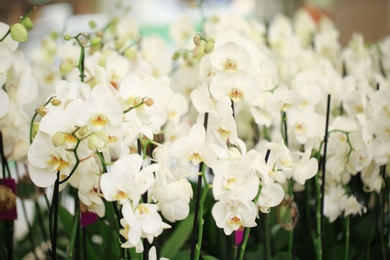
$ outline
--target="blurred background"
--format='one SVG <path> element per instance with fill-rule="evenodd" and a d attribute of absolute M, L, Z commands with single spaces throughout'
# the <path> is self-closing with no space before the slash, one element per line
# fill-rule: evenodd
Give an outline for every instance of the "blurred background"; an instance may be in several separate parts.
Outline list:
<path fill-rule="evenodd" d="M 143 25 L 161 27 L 170 24 L 180 13 L 187 12 L 191 13 L 196 19 L 199 12 L 190 7 L 197 4 L 200 0 L 77 0 L 0 0 L 0 21 L 10 24 L 15 22 L 33 6 L 38 7 L 32 16 L 36 25 L 32 33 L 32 39 L 39 38 L 44 34 L 54 30 L 61 31 L 67 30 L 80 32 L 89 28 L 84 20 L 95 19 L 100 25 L 108 21 L 110 17 L 127 14 L 132 16 Z M 359 32 L 363 34 L 367 42 L 374 42 L 382 38 L 389 33 L 390 25 L 390 0 L 268 0 L 204 0 L 204 4 L 206 15 L 211 15 L 215 12 L 235 11 L 249 17 L 254 17 L 264 21 L 269 21 L 277 13 L 281 12 L 289 16 L 298 8 L 304 7 L 310 11 L 315 18 L 324 13 L 333 20 L 340 32 L 340 42 L 344 45 L 348 42 L 353 32 Z"/>

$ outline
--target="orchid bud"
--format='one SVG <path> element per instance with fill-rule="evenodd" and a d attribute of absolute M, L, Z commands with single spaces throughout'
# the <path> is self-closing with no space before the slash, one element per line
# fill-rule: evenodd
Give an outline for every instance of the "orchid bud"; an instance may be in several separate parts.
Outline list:
<path fill-rule="evenodd" d="M 54 40 L 56 40 L 58 37 L 58 33 L 54 31 L 50 33 L 50 38 Z"/>
<path fill-rule="evenodd" d="M 90 40 L 92 46 L 96 46 L 100 44 L 101 42 L 101 38 L 99 37 L 95 37 Z"/>
<path fill-rule="evenodd" d="M 70 73 L 73 68 L 73 67 L 72 63 L 68 60 L 63 60 L 60 65 L 59 69 L 61 74 L 64 75 L 66 75 Z"/>
<path fill-rule="evenodd" d="M 94 133 L 88 138 L 88 142 L 87 143 L 89 148 L 93 150 L 103 150 L 109 141 L 107 134 L 103 132 L 99 131 Z"/>
<path fill-rule="evenodd" d="M 35 122 L 33 123 L 32 132 L 32 138 L 36 138 L 35 137 L 37 134 L 39 130 L 40 122 Z"/>
<path fill-rule="evenodd" d="M 202 43 L 202 39 L 201 35 L 197 34 L 195 34 L 193 38 L 193 41 L 196 46 L 198 46 Z"/>
<path fill-rule="evenodd" d="M 203 43 L 202 45 L 196 46 L 193 51 L 193 57 L 197 59 L 201 59 L 204 55 L 205 57 L 205 46 Z"/>
<path fill-rule="evenodd" d="M 96 22 L 94 20 L 90 20 L 92 21 L 88 21 L 90 22 L 88 23 L 91 29 L 95 29 L 97 26 Z"/>
<path fill-rule="evenodd" d="M 29 30 L 33 29 L 33 25 L 32 20 L 28 17 L 24 17 L 26 18 L 22 19 L 21 24 L 28 30 Z"/>
<path fill-rule="evenodd" d="M 77 132 L 77 134 L 81 137 L 85 136 L 88 132 L 88 126 L 84 126 L 80 128 L 79 129 Z"/>
<path fill-rule="evenodd" d="M 177 51 L 173 54 L 172 58 L 173 60 L 177 60 L 181 55 L 179 51 Z"/>
<path fill-rule="evenodd" d="M 18 42 L 26 42 L 28 39 L 28 34 L 26 28 L 20 23 L 16 23 L 12 25 L 10 29 L 12 39 Z"/>
<path fill-rule="evenodd" d="M 62 102 L 61 100 L 57 99 L 52 99 L 51 102 L 52 105 L 55 106 L 60 106 Z"/>
<path fill-rule="evenodd" d="M 53 145 L 57 147 L 58 146 L 60 146 L 64 144 L 66 140 L 65 134 L 61 132 L 57 132 L 53 134 L 52 141 Z"/>
<path fill-rule="evenodd" d="M 35 112 L 41 116 L 43 117 L 44 116 L 47 114 L 47 109 L 44 107 L 40 107 L 36 109 Z"/>
<path fill-rule="evenodd" d="M 154 100 L 152 98 L 148 98 L 143 102 L 148 106 L 152 106 L 154 104 Z"/>
<path fill-rule="evenodd" d="M 63 37 L 64 40 L 67 41 L 71 40 L 73 37 L 71 35 L 67 34 L 66 33 Z"/>
<path fill-rule="evenodd" d="M 206 44 L 206 45 L 204 50 L 206 54 L 210 54 L 214 49 L 215 45 L 215 42 L 213 40 L 209 40 Z"/>

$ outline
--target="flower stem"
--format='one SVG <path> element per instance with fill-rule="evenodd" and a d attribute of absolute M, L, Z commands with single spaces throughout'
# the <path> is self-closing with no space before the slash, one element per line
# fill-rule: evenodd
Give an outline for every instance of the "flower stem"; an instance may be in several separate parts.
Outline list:
<path fill-rule="evenodd" d="M 296 259 L 295 258 L 294 233 L 294 224 L 292 227 L 292 228 L 289 233 L 289 245 L 288 250 L 292 260 Z M 288 188 L 289 196 L 293 204 L 293 196 L 294 198 L 293 191 L 293 182 L 294 181 L 290 180 L 288 182 Z M 293 224 L 293 219 L 291 215 L 291 220 L 290 220 L 292 224 Z M 291 208 L 290 210 L 290 215 L 291 213 Z"/>
<path fill-rule="evenodd" d="M 321 248 L 325 247 L 324 246 L 323 244 L 324 240 L 323 238 L 324 236 L 324 213 L 323 215 L 324 210 L 324 206 L 325 188 L 325 184 L 326 164 L 327 150 L 328 136 L 329 122 L 330 112 L 331 96 L 332 95 L 328 94 L 327 99 L 326 121 L 325 127 L 324 144 L 324 151 L 323 156 L 322 165 L 321 194 L 321 222 L 320 224 L 322 233 L 318 235 L 322 236 L 321 243 Z"/>
<path fill-rule="evenodd" d="M 345 219 L 346 230 L 346 234 L 345 251 L 345 260 L 348 260 L 349 258 L 349 254 L 350 238 L 350 216 L 348 215 Z"/>
<path fill-rule="evenodd" d="M 52 259 L 55 260 L 57 259 L 57 241 L 58 221 L 58 217 L 59 199 L 58 201 L 59 195 L 59 183 L 60 173 L 58 170 L 57 174 L 57 178 L 55 182 L 54 189 L 52 205 L 53 209 L 53 215 L 50 217 L 54 218 L 53 221 L 53 227 L 52 232 L 53 230 L 52 239 Z"/>
<path fill-rule="evenodd" d="M 196 247 L 197 245 L 197 237 L 198 235 L 197 228 L 199 224 L 199 220 L 202 216 L 199 215 L 200 201 L 201 192 L 202 180 L 204 174 L 203 173 L 198 176 L 197 184 L 197 188 L 195 201 L 194 220 L 192 230 L 191 247 L 191 251 L 190 260 L 194 260 Z M 208 117 L 209 113 L 205 113 L 204 120 L 204 126 L 207 132 Z M 199 165 L 199 172 L 203 172 L 205 170 L 203 170 L 205 166 L 203 162 L 202 161 Z"/>
<path fill-rule="evenodd" d="M 203 216 L 203 209 L 205 200 L 207 196 L 208 190 L 209 192 L 210 187 L 206 179 L 205 174 L 205 169 L 206 167 L 204 163 L 202 166 L 201 174 L 201 178 L 202 176 L 205 186 L 205 187 L 203 191 L 202 197 L 199 204 L 199 215 L 198 213 L 199 218 L 198 235 L 198 239 L 196 247 L 195 258 L 195 259 L 199 259 L 200 255 L 201 248 L 202 244 L 203 232 L 204 221 Z"/>

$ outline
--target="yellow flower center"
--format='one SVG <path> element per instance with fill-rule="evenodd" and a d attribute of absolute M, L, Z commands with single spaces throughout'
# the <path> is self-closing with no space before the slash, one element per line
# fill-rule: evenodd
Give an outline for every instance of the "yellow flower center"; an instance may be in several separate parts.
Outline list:
<path fill-rule="evenodd" d="M 233 88 L 229 93 L 229 97 L 235 102 L 237 102 L 242 101 L 240 100 L 244 97 L 244 93 L 241 90 L 237 88 Z"/>
<path fill-rule="evenodd" d="M 107 124 L 108 120 L 106 116 L 103 114 L 97 114 L 93 116 L 91 122 L 92 120 L 92 125 L 94 125 L 96 127 L 103 127 Z"/>
<path fill-rule="evenodd" d="M 69 163 L 61 158 L 54 155 L 50 155 L 50 157 L 47 161 L 47 164 L 50 166 L 48 167 L 54 171 L 60 171 L 65 168 L 69 166 Z"/>
<path fill-rule="evenodd" d="M 121 190 L 117 190 L 117 192 L 114 196 L 115 199 L 118 200 L 127 199 L 128 197 L 128 195 L 125 191 Z"/>
<path fill-rule="evenodd" d="M 189 156 L 189 160 L 195 165 L 197 165 L 204 160 L 202 158 L 199 154 L 200 153 L 195 152 Z"/>
<path fill-rule="evenodd" d="M 237 71 L 237 64 L 236 60 L 232 59 L 227 59 L 223 65 L 224 71 L 228 73 L 232 73 L 236 71 Z"/>

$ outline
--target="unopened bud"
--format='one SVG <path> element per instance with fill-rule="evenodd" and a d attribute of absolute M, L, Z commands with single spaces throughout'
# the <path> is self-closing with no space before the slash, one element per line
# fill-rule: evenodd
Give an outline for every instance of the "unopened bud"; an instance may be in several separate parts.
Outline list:
<path fill-rule="evenodd" d="M 50 33 L 50 35 L 51 39 L 56 40 L 58 37 L 58 33 L 54 31 Z"/>
<path fill-rule="evenodd" d="M 177 60 L 181 55 L 179 51 L 177 51 L 173 54 L 172 58 L 173 60 Z"/>
<path fill-rule="evenodd" d="M 187 52 L 184 52 L 182 55 L 183 59 L 186 60 L 188 59 L 189 55 Z"/>
<path fill-rule="evenodd" d="M 81 137 L 85 136 L 88 132 L 88 126 L 84 126 L 80 128 L 79 129 L 77 132 L 77 134 Z"/>
<path fill-rule="evenodd" d="M 32 132 L 32 138 L 36 138 L 35 137 L 37 134 L 39 130 L 40 122 L 35 122 L 33 123 Z"/>
<path fill-rule="evenodd" d="M 40 107 L 36 109 L 35 112 L 41 116 L 43 117 L 44 116 L 47 114 L 47 109 L 44 107 Z"/>
<path fill-rule="evenodd" d="M 51 102 L 52 105 L 55 106 L 60 106 L 62 103 L 62 101 L 58 99 L 52 99 Z"/>
<path fill-rule="evenodd" d="M 89 21 L 89 25 L 91 29 L 95 29 L 97 26 L 96 22 L 94 20 L 90 20 L 92 21 Z"/>
<path fill-rule="evenodd" d="M 100 44 L 101 42 L 101 38 L 99 37 L 95 37 L 90 40 L 92 46 L 96 46 Z"/>
<path fill-rule="evenodd" d="M 60 65 L 59 69 L 61 74 L 64 75 L 66 75 L 70 73 L 73 68 L 73 67 L 72 63 L 68 60 L 63 60 Z"/>
<path fill-rule="evenodd" d="M 209 54 L 214 50 L 215 44 L 214 40 L 209 40 L 206 44 L 206 45 L 204 50 L 206 54 Z"/>
<path fill-rule="evenodd" d="M 154 104 L 154 100 L 152 98 L 148 98 L 143 102 L 148 106 L 152 106 Z"/>
<path fill-rule="evenodd" d="M 56 134 L 55 132 L 52 138 L 52 142 L 55 147 L 60 146 L 64 144 L 66 140 L 66 137 L 64 133 L 60 132 L 56 132 Z"/>
<path fill-rule="evenodd" d="M 197 34 L 195 34 L 193 38 L 193 41 L 196 46 L 198 46 L 202 43 L 202 39 L 201 35 Z"/>
<path fill-rule="evenodd" d="M 21 24 L 28 30 L 29 30 L 33 29 L 33 25 L 32 20 L 28 17 L 24 17 L 26 18 L 22 19 Z"/>
<path fill-rule="evenodd" d="M 28 39 L 28 34 L 26 28 L 20 23 L 16 23 L 12 25 L 10 29 L 12 39 L 18 42 L 26 42 Z"/>
<path fill-rule="evenodd" d="M 89 148 L 93 150 L 100 150 L 104 149 L 109 141 L 107 134 L 106 134 L 103 132 L 99 131 L 94 133 L 88 138 L 88 142 L 87 143 Z"/>
<path fill-rule="evenodd" d="M 136 60 L 137 56 L 136 52 L 131 48 L 127 48 L 124 52 L 125 57 L 132 61 Z"/>
<path fill-rule="evenodd" d="M 205 45 L 203 44 L 200 45 L 195 47 L 193 51 L 193 57 L 197 59 L 201 59 L 204 55 L 205 57 Z"/>
<path fill-rule="evenodd" d="M 73 37 L 71 35 L 67 34 L 66 33 L 63 37 L 64 40 L 67 41 L 71 40 Z"/>

